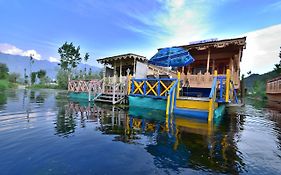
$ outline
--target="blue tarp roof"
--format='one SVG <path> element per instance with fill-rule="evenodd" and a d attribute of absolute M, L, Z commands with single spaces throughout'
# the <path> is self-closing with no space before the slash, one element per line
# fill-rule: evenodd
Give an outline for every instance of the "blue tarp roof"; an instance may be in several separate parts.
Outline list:
<path fill-rule="evenodd" d="M 164 48 L 158 51 L 148 62 L 148 63 L 159 66 L 168 67 L 180 67 L 188 65 L 195 61 L 188 51 L 181 47 L 173 47 L 169 48 Z"/>

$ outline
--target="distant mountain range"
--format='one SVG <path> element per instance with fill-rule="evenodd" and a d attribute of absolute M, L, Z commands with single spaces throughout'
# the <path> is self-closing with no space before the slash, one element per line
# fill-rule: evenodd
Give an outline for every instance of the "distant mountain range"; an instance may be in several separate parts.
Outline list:
<path fill-rule="evenodd" d="M 9 70 L 9 72 L 13 72 L 20 73 L 22 78 L 24 74 L 24 70 L 26 67 L 27 73 L 29 76 L 30 64 L 30 59 L 29 57 L 13 55 L 6 54 L 0 53 L 0 63 L 4 63 L 8 66 Z M 41 69 L 46 70 L 47 74 L 51 79 L 55 79 L 56 77 L 57 72 L 59 69 L 58 63 L 47 61 L 49 60 L 34 60 L 34 62 L 32 65 L 32 70 L 33 72 L 38 71 Z M 84 70 L 85 65 L 88 71 L 90 67 L 91 68 L 93 72 L 97 72 L 101 70 L 101 68 L 95 66 L 91 66 L 87 64 L 83 64 L 81 63 L 78 67 L 78 71 L 80 70 Z"/>
<path fill-rule="evenodd" d="M 260 82 L 261 85 L 265 86 L 267 81 L 274 78 L 278 76 L 280 76 L 280 74 L 279 74 L 275 71 L 271 71 L 260 75 L 258 74 L 252 74 L 249 76 L 245 78 L 245 86 L 248 90 L 252 91 L 250 90 L 252 89 L 255 82 Z"/>

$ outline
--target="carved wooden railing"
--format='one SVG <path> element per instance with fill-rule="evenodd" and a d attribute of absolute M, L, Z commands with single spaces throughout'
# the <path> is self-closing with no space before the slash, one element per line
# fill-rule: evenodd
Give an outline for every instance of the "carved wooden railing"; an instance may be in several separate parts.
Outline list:
<path fill-rule="evenodd" d="M 280 94 L 281 92 L 281 76 L 279 77 L 278 77 L 268 81 L 266 87 L 266 93 L 269 94 Z"/>

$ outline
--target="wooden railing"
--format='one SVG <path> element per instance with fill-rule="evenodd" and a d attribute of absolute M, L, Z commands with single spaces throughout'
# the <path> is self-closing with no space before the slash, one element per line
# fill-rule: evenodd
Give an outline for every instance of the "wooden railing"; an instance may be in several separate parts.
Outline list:
<path fill-rule="evenodd" d="M 278 77 L 268 81 L 266 85 L 266 93 L 269 94 L 280 94 L 281 92 L 281 76 L 279 77 Z"/>
<path fill-rule="evenodd" d="M 164 78 L 158 79 L 160 78 L 146 79 L 138 79 L 132 78 L 130 84 L 131 87 L 129 88 L 130 90 L 129 94 L 133 96 L 145 96 L 153 98 L 162 98 L 166 99 L 168 95 L 168 93 L 171 88 L 177 80 L 178 79 L 172 78 Z"/>

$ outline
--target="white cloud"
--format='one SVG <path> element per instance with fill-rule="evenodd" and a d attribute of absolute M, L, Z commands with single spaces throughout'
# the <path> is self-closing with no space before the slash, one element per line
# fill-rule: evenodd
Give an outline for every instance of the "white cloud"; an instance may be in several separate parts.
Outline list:
<path fill-rule="evenodd" d="M 49 56 L 49 61 L 52 62 L 60 62 L 59 59 L 60 58 L 50 57 Z"/>
<path fill-rule="evenodd" d="M 29 50 L 23 51 L 25 50 L 20 49 L 13 45 L 5 43 L 0 44 L 0 52 L 7 54 L 16 55 L 24 56 L 28 56 L 32 55 L 34 59 L 40 60 L 41 59 L 41 55 L 36 51 L 32 49 L 33 50 Z"/>
<path fill-rule="evenodd" d="M 253 72 L 251 73 L 258 73 L 260 74 L 273 70 L 274 64 L 278 63 L 279 59 L 279 55 L 281 43 L 281 24 L 279 24 L 262 29 L 250 32 L 245 34 L 245 36 L 247 36 L 246 44 L 246 48 L 243 53 L 242 61 L 241 66 L 242 74 L 246 74 L 248 70 Z"/>
<path fill-rule="evenodd" d="M 188 1 L 182 0 L 158 0 L 160 9 L 159 7 L 157 11 L 152 11 L 144 13 L 133 6 L 123 12 L 128 16 L 138 21 L 141 25 L 126 23 L 125 24 L 121 22 L 120 25 L 125 28 L 134 32 L 140 33 L 151 38 L 155 41 L 162 41 L 158 42 L 156 47 L 165 47 L 177 45 L 182 45 L 194 40 L 199 40 L 203 38 L 208 32 L 210 28 L 210 23 L 207 21 L 209 12 L 212 8 L 218 2 L 213 2 L 198 0 L 192 0 Z"/>

